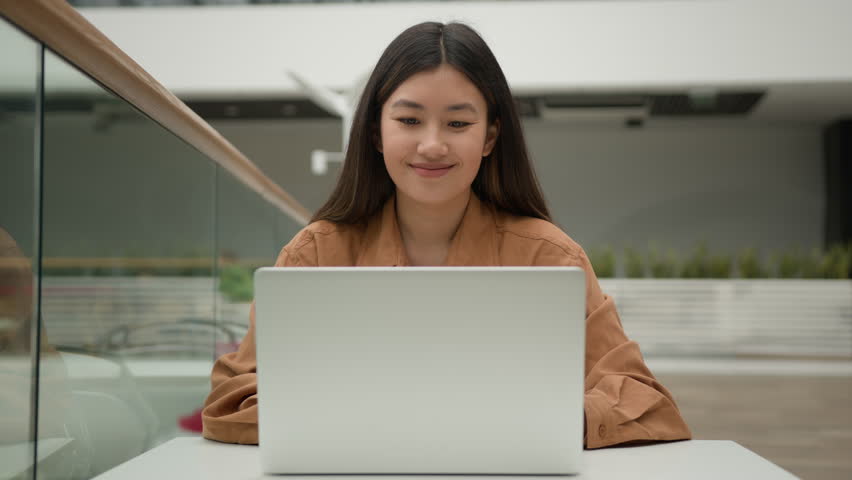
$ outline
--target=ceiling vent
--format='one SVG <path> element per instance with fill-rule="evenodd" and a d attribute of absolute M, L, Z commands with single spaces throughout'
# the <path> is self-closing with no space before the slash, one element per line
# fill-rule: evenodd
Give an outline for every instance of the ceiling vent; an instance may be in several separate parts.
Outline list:
<path fill-rule="evenodd" d="M 726 115 L 748 115 L 763 97 L 764 92 L 719 92 L 709 89 L 696 89 L 687 93 L 659 95 L 651 95 L 651 116 L 703 116 Z"/>
<path fill-rule="evenodd" d="M 600 122 L 640 120 L 650 117 L 679 116 L 743 116 L 749 114 L 764 96 L 765 92 L 759 91 L 723 92 L 710 88 L 699 88 L 683 92 L 661 93 L 551 95 L 538 97 L 518 97 L 519 110 L 523 116 L 558 121 Z"/>
<path fill-rule="evenodd" d="M 641 122 L 649 116 L 651 106 L 648 97 L 640 95 L 614 95 L 587 94 L 583 95 L 570 95 L 548 96 L 541 97 L 535 100 L 536 108 L 538 115 L 541 119 L 553 121 L 585 123 L 621 123 L 627 121 Z"/>

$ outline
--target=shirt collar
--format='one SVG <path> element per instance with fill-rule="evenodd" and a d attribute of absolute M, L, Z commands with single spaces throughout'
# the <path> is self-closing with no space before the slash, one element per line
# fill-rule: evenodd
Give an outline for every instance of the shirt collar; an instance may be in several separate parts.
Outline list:
<path fill-rule="evenodd" d="M 452 240 L 445 266 L 498 266 L 496 214 L 491 206 L 480 201 L 476 195 L 472 193 L 460 225 Z M 361 250 L 356 261 L 356 266 L 405 266 L 409 264 L 402 241 L 396 215 L 395 196 L 392 196 L 385 204 L 380 212 L 373 216 L 368 222 Z"/>

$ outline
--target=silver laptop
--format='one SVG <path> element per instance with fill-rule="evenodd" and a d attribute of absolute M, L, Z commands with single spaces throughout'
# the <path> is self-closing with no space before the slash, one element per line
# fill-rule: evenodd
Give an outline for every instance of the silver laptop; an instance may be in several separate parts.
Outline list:
<path fill-rule="evenodd" d="M 433 267 L 425 268 L 260 268 L 255 274 L 256 328 L 259 406 L 259 437 L 262 468 L 265 473 L 296 474 L 570 474 L 579 472 L 582 452 L 583 414 L 585 279 L 582 269 L 566 267 Z"/>

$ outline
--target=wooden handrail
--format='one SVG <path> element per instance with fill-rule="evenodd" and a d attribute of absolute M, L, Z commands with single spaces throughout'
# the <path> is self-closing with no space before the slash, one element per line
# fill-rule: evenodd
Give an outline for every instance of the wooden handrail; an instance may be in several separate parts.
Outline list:
<path fill-rule="evenodd" d="M 227 170 L 246 185 L 301 225 L 307 225 L 311 215 L 309 211 L 276 183 L 261 172 L 259 168 L 227 140 L 142 68 L 64 0 L 0 0 L 0 14 L 34 38 L 128 102 Z"/>

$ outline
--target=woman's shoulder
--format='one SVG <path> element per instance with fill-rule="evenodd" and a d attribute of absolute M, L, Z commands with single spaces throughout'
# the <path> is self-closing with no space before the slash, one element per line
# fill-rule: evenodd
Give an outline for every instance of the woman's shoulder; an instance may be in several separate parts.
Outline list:
<path fill-rule="evenodd" d="M 505 212 L 499 212 L 496 221 L 498 233 L 506 237 L 504 241 L 516 242 L 528 246 L 554 250 L 570 257 L 580 257 L 585 255 L 581 246 L 559 227 L 550 221 L 538 218 L 515 215 Z"/>
<path fill-rule="evenodd" d="M 302 242 L 308 242 L 320 236 L 326 236 L 345 235 L 354 233 L 357 229 L 355 225 L 350 225 L 334 222 L 327 220 L 321 220 L 310 223 L 306 226 L 294 237 L 294 241 L 297 239 Z"/>
<path fill-rule="evenodd" d="M 326 220 L 320 220 L 309 224 L 301 229 L 282 249 L 278 263 L 282 263 L 282 258 L 290 258 L 288 263 L 295 263 L 307 265 L 316 265 L 320 250 L 334 250 L 340 252 L 345 252 L 360 243 L 360 239 L 365 228 L 361 225 L 353 225 L 333 222 Z"/>

